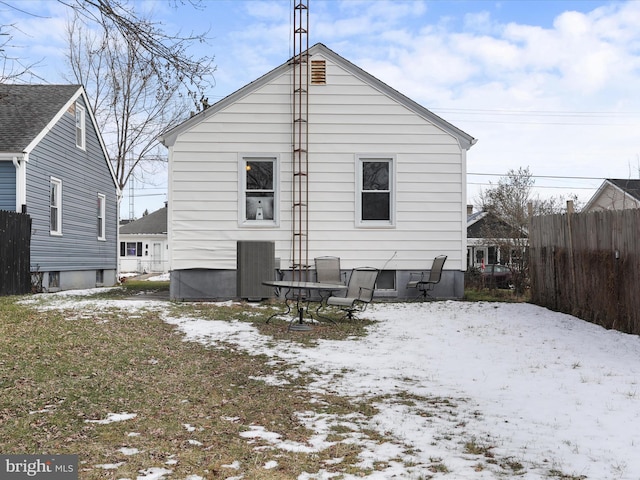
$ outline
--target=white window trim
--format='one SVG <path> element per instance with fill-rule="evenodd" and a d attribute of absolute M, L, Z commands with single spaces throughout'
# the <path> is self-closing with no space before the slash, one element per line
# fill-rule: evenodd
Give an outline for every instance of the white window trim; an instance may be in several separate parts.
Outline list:
<path fill-rule="evenodd" d="M 85 109 L 81 104 L 76 103 L 75 108 L 75 119 L 76 145 L 79 149 L 86 150 L 86 114 Z M 81 127 L 80 143 L 78 143 L 78 132 L 77 134 L 78 126 L 78 114 L 80 114 L 80 129 Z"/>
<path fill-rule="evenodd" d="M 359 228 L 394 228 L 396 220 L 396 193 L 397 189 L 396 180 L 396 166 L 397 164 L 395 155 L 365 154 L 357 154 L 355 161 L 356 180 L 355 191 L 355 226 Z M 389 181 L 390 191 L 390 220 L 362 220 L 362 165 L 364 161 L 386 161 L 390 163 L 390 177 Z"/>
<path fill-rule="evenodd" d="M 50 211 L 49 212 L 49 223 L 50 223 L 51 213 L 51 184 L 57 184 L 56 206 L 57 210 L 56 215 L 57 230 L 52 230 L 50 225 L 50 235 L 62 236 L 62 180 L 54 177 L 50 177 L 49 194 Z"/>
<path fill-rule="evenodd" d="M 255 154 L 240 154 L 238 158 L 238 225 L 241 227 L 272 227 L 279 226 L 280 222 L 280 160 L 279 155 L 273 154 Z M 273 220 L 246 220 L 246 162 L 254 160 L 272 160 L 274 163 L 274 176 L 273 183 L 274 193 Z"/>
<path fill-rule="evenodd" d="M 98 218 L 100 222 L 100 228 L 102 235 L 98 234 L 97 238 L 101 241 L 106 241 L 106 196 L 103 194 L 98 194 L 97 196 L 100 202 L 100 210 Z"/>

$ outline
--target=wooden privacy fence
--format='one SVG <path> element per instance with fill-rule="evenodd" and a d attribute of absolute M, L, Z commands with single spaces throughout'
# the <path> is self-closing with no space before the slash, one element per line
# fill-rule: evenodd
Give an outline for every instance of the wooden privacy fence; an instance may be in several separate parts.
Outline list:
<path fill-rule="evenodd" d="M 607 328 L 640 335 L 640 209 L 616 211 L 611 210 L 587 213 L 541 216 L 532 218 L 529 240 L 531 293 L 533 303 L 570 314 Z"/>
<path fill-rule="evenodd" d="M 25 214 L 0 210 L 0 295 L 12 295 L 29 293 L 31 289 L 30 258 L 31 217 Z"/>

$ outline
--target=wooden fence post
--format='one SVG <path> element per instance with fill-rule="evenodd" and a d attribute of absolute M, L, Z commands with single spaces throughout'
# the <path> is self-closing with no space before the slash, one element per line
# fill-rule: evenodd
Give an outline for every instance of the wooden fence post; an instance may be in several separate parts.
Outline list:
<path fill-rule="evenodd" d="M 573 305 L 575 305 L 577 295 L 576 284 L 576 277 L 574 256 L 573 239 L 572 221 L 572 217 L 574 213 L 574 205 L 572 200 L 567 200 L 567 218 L 568 236 L 569 258 L 569 264 L 571 279 L 571 297 L 569 304 L 572 306 L 571 311 L 574 311 Z"/>

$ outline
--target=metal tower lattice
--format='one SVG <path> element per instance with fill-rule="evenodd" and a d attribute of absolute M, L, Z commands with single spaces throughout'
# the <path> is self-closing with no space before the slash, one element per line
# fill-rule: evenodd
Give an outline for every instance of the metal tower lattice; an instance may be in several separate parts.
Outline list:
<path fill-rule="evenodd" d="M 308 232 L 309 228 L 308 217 L 308 185 L 309 181 L 308 172 L 308 165 L 309 105 L 308 98 L 310 71 L 310 64 L 308 56 L 309 42 L 308 37 L 309 15 L 308 0 L 295 0 L 293 23 L 293 37 L 294 53 L 292 61 L 292 172 L 292 259 L 293 276 L 294 280 L 307 281 L 309 268 L 308 247 Z"/>

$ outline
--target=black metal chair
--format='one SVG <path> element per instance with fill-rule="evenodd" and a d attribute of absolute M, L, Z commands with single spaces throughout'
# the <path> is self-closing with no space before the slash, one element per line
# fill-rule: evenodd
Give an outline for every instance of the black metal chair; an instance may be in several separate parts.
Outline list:
<path fill-rule="evenodd" d="M 436 285 L 440 282 L 444 264 L 447 258 L 446 254 L 435 257 L 430 271 L 428 272 L 410 273 L 410 278 L 406 287 L 416 289 L 418 290 L 418 298 L 422 297 L 422 300 L 434 299 L 430 293 Z"/>
<path fill-rule="evenodd" d="M 367 306 L 373 299 L 375 284 L 379 273 L 378 269 L 370 267 L 359 267 L 352 270 L 347 287 L 347 292 L 345 296 L 331 296 L 326 299 L 326 306 L 334 306 L 345 312 L 344 318 L 354 319 L 357 312 L 363 312 Z"/>
<path fill-rule="evenodd" d="M 316 281 L 319 283 L 340 284 L 344 284 L 341 276 L 340 259 L 339 257 L 327 256 L 317 257 L 314 260 L 316 272 Z"/>

